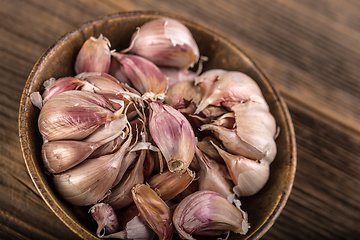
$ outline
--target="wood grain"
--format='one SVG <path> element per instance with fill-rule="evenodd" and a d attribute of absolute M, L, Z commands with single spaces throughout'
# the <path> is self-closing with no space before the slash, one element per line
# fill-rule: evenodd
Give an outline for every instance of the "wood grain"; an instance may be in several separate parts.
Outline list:
<path fill-rule="evenodd" d="M 0 116 L 0 239 L 78 239 L 75 235 L 53 214 L 39 196 L 27 173 L 20 149 L 17 122 L 20 98 L 26 79 L 35 63 L 44 51 L 61 36 L 79 24 L 105 14 L 137 10 L 151 10 L 164 11 L 180 15 L 208 25 L 221 32 L 239 46 L 266 71 L 285 99 L 292 115 L 297 136 L 298 154 L 298 166 L 293 191 L 284 210 L 264 239 L 355 239 L 360 236 L 359 224 L 360 220 L 360 124 L 359 120 L 360 114 L 360 2 L 356 0 L 275 0 L 251 1 L 239 0 L 199 1 L 107 0 L 46 0 L 0 0 Z"/>

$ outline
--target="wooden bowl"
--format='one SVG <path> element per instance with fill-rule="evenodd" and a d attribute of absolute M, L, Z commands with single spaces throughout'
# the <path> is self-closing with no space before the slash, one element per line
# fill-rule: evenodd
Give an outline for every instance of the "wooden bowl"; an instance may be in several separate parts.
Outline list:
<path fill-rule="evenodd" d="M 31 93 L 43 90 L 43 82 L 51 77 L 75 76 L 74 67 L 75 58 L 83 43 L 91 36 L 97 36 L 101 33 L 110 40 L 113 49 L 120 50 L 128 47 L 132 33 L 140 26 L 150 20 L 163 17 L 176 19 L 185 24 L 192 33 L 199 46 L 201 55 L 207 56 L 210 60 L 204 63 L 204 70 L 215 68 L 240 71 L 246 73 L 256 81 L 261 89 L 280 130 L 280 134 L 276 140 L 278 151 L 277 156 L 270 168 L 270 178 L 264 188 L 254 196 L 241 198 L 243 209 L 248 213 L 251 226 L 247 235 L 231 234 L 230 239 L 258 239 L 268 231 L 284 207 L 292 188 L 296 167 L 296 148 L 294 130 L 287 106 L 271 82 L 259 67 L 242 52 L 239 47 L 228 41 L 225 37 L 208 27 L 180 17 L 165 13 L 155 12 L 128 12 L 105 16 L 86 23 L 70 31 L 62 37 L 44 53 L 35 65 L 28 78 L 21 97 L 19 116 L 19 132 L 22 151 L 29 174 L 43 199 L 55 214 L 74 232 L 82 238 L 91 239 L 97 239 L 95 234 L 96 224 L 88 212 L 89 207 L 76 207 L 68 203 L 60 197 L 54 187 L 50 176 L 45 173 L 41 156 L 42 139 L 37 126 L 37 121 L 40 110 L 33 106 L 29 97 Z"/>

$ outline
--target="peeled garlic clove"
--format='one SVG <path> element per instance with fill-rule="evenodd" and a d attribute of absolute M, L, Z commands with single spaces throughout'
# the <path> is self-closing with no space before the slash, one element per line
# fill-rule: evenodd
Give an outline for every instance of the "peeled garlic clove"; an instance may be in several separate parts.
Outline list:
<path fill-rule="evenodd" d="M 81 88 L 85 85 L 92 85 L 87 82 L 73 77 L 64 77 L 56 80 L 54 79 L 56 78 L 49 78 L 51 79 L 45 81 L 44 83 L 45 89 L 42 95 L 43 100 L 43 104 L 44 104 L 52 97 L 60 93 L 71 90 L 77 90 Z"/>
<path fill-rule="evenodd" d="M 157 102 L 150 102 L 149 105 L 150 112 L 149 123 L 149 128 L 151 136 L 163 155 L 168 165 L 168 169 L 172 172 L 182 173 L 188 168 L 194 156 L 196 144 L 196 139 L 192 127 L 188 121 L 180 112 L 168 105 Z"/>
<path fill-rule="evenodd" d="M 249 225 L 246 218 L 240 210 L 233 205 L 224 197 L 220 194 L 209 190 L 201 190 L 203 191 L 198 191 L 188 196 L 180 202 L 178 206 L 177 206 L 173 215 L 173 223 L 180 237 L 184 239 L 193 239 L 192 234 L 198 235 L 215 236 L 228 233 L 230 231 L 244 235 L 248 232 Z"/>
<path fill-rule="evenodd" d="M 220 164 L 215 161 L 210 159 L 203 153 L 197 148 L 196 153 L 200 166 L 199 177 L 198 181 L 199 183 L 199 190 L 210 190 L 219 193 L 226 198 L 233 194 L 232 190 L 235 185 L 222 174 L 222 170 Z"/>
<path fill-rule="evenodd" d="M 105 203 L 98 203 L 91 207 L 89 211 L 91 214 L 94 220 L 97 222 L 98 226 L 96 233 L 96 235 L 100 238 L 104 236 L 106 234 L 110 234 L 119 231 L 120 226 L 115 212 L 113 208 L 109 205 Z"/>
<path fill-rule="evenodd" d="M 137 184 L 131 189 L 133 199 L 140 213 L 141 218 L 145 221 L 150 228 L 157 234 L 160 240 L 172 239 L 173 233 L 172 214 L 169 207 L 167 205 L 150 187 L 144 184 Z"/>
<path fill-rule="evenodd" d="M 163 18 L 150 21 L 141 26 L 139 30 L 133 34 L 131 42 L 130 51 L 132 53 L 140 55 L 160 66 L 166 66 L 175 67 L 181 69 L 187 69 L 195 64 L 199 58 L 199 49 L 191 33 L 188 28 L 177 20 Z"/>
<path fill-rule="evenodd" d="M 234 184 L 237 185 L 233 189 L 234 193 L 239 197 L 244 196 L 250 196 L 256 194 L 260 190 L 261 190 L 268 180 L 270 172 L 269 164 L 265 161 L 261 161 L 261 162 L 248 159 L 242 156 L 237 155 L 233 155 L 229 153 L 214 145 L 217 150 L 224 160 Z"/>
<path fill-rule="evenodd" d="M 231 109 L 234 111 L 237 128 L 236 129 L 237 135 L 245 142 L 253 146 L 260 152 L 265 156 L 261 160 L 266 161 L 270 164 L 274 159 L 276 155 L 277 151 L 277 147 L 275 142 L 274 137 L 276 133 L 276 123 L 274 118 L 268 110 L 266 102 L 260 97 L 256 96 L 252 96 L 246 103 L 233 105 Z"/>
<path fill-rule="evenodd" d="M 197 107 L 195 114 L 198 114 L 209 105 L 223 106 L 229 109 L 232 105 L 241 102 L 246 102 L 250 96 L 255 95 L 262 96 L 262 92 L 256 82 L 247 75 L 243 73 L 235 71 L 228 71 L 220 69 L 213 69 L 205 72 L 195 79 L 195 84 L 199 86 L 201 91 L 202 97 L 201 101 Z"/>
<path fill-rule="evenodd" d="M 173 198 L 186 189 L 189 185 L 193 181 L 195 177 L 195 173 L 188 169 L 186 171 L 180 174 L 168 171 L 154 175 L 153 177 L 149 179 L 148 183 L 151 188 L 155 190 L 155 191 L 160 197 L 163 201 L 167 201 Z"/>
<path fill-rule="evenodd" d="M 123 113 L 123 107 L 115 112 L 114 113 L 112 107 L 107 100 L 100 95 L 93 93 L 74 90 L 67 91 L 54 96 L 43 106 L 38 119 L 38 124 L 39 130 L 43 137 L 49 141 L 61 140 L 65 140 L 69 139 L 74 140 L 80 140 L 86 137 L 96 130 L 101 125 L 117 118 Z"/>
<path fill-rule="evenodd" d="M 166 80 L 164 76 L 158 67 L 153 63 L 145 58 L 138 56 L 128 54 L 124 54 L 113 52 L 112 55 L 115 58 L 121 63 L 128 78 L 133 86 L 142 94 L 148 93 L 152 93 L 157 95 L 160 94 L 164 94 L 167 88 L 167 84 Z"/>
<path fill-rule="evenodd" d="M 100 33 L 99 38 L 91 37 L 85 41 L 80 50 L 77 56 L 75 63 L 75 72 L 78 74 L 84 72 L 108 72 L 110 67 L 111 56 L 110 47 L 110 41 Z"/>
<path fill-rule="evenodd" d="M 116 178 L 122 163 L 123 158 L 126 153 L 132 139 L 131 133 L 128 138 L 116 153 L 102 156 L 94 159 L 87 159 L 73 168 L 62 173 L 53 175 L 53 179 L 54 185 L 59 194 L 67 201 L 72 204 L 78 206 L 84 206 L 98 203 L 100 201 L 105 198 L 112 186 Z"/>
<path fill-rule="evenodd" d="M 234 129 L 232 130 L 213 124 L 205 124 L 200 127 L 201 132 L 202 131 L 209 130 L 215 133 L 217 138 L 219 139 L 226 149 L 228 151 L 235 154 L 244 156 L 251 159 L 258 160 L 262 159 L 265 155 L 255 147 L 247 142 L 242 140 Z"/>

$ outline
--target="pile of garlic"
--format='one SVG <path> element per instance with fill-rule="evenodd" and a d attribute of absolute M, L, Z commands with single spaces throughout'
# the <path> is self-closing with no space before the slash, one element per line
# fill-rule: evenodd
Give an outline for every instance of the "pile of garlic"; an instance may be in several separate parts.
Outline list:
<path fill-rule="evenodd" d="M 71 204 L 79 206 L 91 206 L 89 211 L 98 225 L 97 236 L 103 238 L 136 239 L 151 239 L 156 235 L 161 239 L 171 239 L 175 232 L 185 239 L 194 239 L 192 235 L 218 236 L 232 232 L 246 234 L 249 227 L 247 213 L 242 210 L 239 198 L 257 193 L 269 179 L 269 166 L 276 156 L 276 124 L 259 87 L 253 79 L 241 72 L 212 69 L 200 74 L 202 62 L 197 44 L 188 28 L 178 21 L 171 19 L 157 19 L 146 23 L 135 31 L 128 48 L 119 52 L 112 50 L 108 39 L 101 35 L 97 38 L 91 37 L 83 45 L 76 58 L 75 67 L 76 76 L 45 80 L 43 93 L 35 92 L 30 96 L 34 105 L 41 109 L 38 120 L 39 131 L 43 137 L 42 157 L 46 171 L 53 176 L 54 185 L 61 196 Z M 190 70 L 196 63 L 200 66 L 196 73 Z"/>

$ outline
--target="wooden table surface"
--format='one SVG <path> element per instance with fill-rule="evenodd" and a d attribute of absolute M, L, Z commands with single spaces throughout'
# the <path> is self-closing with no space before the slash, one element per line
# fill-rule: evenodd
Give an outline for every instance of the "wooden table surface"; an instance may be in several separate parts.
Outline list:
<path fill-rule="evenodd" d="M 265 0 L 259 1 L 237 0 L 198 1 L 190 0 L 167 1 L 140 0 L 0 0 L 0 185 L 0 239 L 78 239 L 76 235 L 71 231 L 53 214 L 39 195 L 27 172 L 20 147 L 18 133 L 18 118 L 19 102 L 26 79 L 36 61 L 47 48 L 69 30 L 81 23 L 106 14 L 138 10 L 153 10 L 169 12 L 209 25 L 243 48 L 246 54 L 261 66 L 273 81 L 288 105 L 295 126 L 298 156 L 297 169 L 293 190 L 283 211 L 271 229 L 264 235 L 262 239 L 360 239 L 360 233 L 360 30 L 360 0 Z"/>

